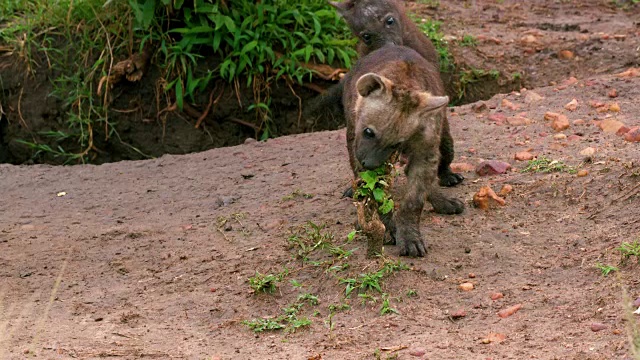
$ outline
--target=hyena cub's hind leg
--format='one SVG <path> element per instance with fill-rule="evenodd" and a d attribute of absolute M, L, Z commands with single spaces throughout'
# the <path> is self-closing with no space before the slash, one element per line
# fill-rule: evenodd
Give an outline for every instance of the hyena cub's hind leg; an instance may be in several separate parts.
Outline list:
<path fill-rule="evenodd" d="M 464 178 L 461 174 L 455 173 L 451 170 L 450 165 L 454 158 L 454 142 L 450 132 L 448 121 L 445 117 L 441 134 L 441 140 L 439 149 L 441 157 L 438 169 L 439 185 L 449 187 L 455 186 L 462 182 Z"/>

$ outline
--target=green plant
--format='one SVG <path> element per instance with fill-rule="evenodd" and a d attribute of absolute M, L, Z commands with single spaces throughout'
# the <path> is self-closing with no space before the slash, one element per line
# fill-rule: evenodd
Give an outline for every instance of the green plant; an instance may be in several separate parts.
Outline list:
<path fill-rule="evenodd" d="M 416 297 L 417 295 L 417 291 L 414 289 L 408 289 L 406 293 L 406 296 L 409 297 Z"/>
<path fill-rule="evenodd" d="M 636 257 L 637 262 L 640 262 L 640 243 L 637 239 L 635 241 L 631 243 L 627 242 L 622 242 L 621 246 L 615 249 L 621 253 L 622 257 L 623 255 L 623 260 L 627 260 L 630 257 Z"/>
<path fill-rule="evenodd" d="M 450 72 L 454 69 L 453 56 L 449 50 L 447 41 L 444 39 L 444 35 L 441 31 L 442 22 L 428 19 L 423 19 L 413 14 L 409 14 L 409 16 L 416 25 L 431 41 L 435 47 L 439 56 L 440 64 L 440 71 L 445 73 Z"/>
<path fill-rule="evenodd" d="M 617 267 L 611 265 L 607 265 L 600 263 L 596 263 L 595 267 L 600 270 L 601 274 L 606 277 L 607 276 L 612 272 L 615 272 L 619 270 Z"/>
<path fill-rule="evenodd" d="M 557 160 L 552 160 L 543 156 L 533 160 L 530 160 L 525 168 L 521 170 L 522 173 L 529 172 L 541 173 L 560 172 L 565 171 L 571 173 L 576 172 L 575 168 L 568 166 L 561 161 Z"/>
<path fill-rule="evenodd" d="M 389 294 L 384 293 L 383 295 L 382 293 L 382 304 L 380 312 L 381 316 L 382 315 L 393 313 L 398 314 L 398 311 L 390 306 Z"/>
<path fill-rule="evenodd" d="M 249 286 L 257 293 L 273 293 L 277 289 L 277 285 L 288 273 L 288 269 L 285 268 L 281 273 L 277 274 L 262 274 L 257 271 L 254 276 L 248 278 Z"/>
<path fill-rule="evenodd" d="M 477 46 L 477 39 L 472 35 L 467 34 L 465 35 L 464 35 L 460 43 L 461 46 L 466 47 L 473 47 Z"/>
<path fill-rule="evenodd" d="M 391 173 L 390 169 L 394 169 L 392 164 L 385 164 L 374 170 L 370 170 L 358 173 L 361 180 L 357 188 L 354 192 L 354 199 L 361 200 L 368 198 L 374 199 L 379 205 L 378 211 L 382 214 L 387 214 L 393 210 L 394 205 L 393 201 L 388 193 L 388 188 L 393 176 Z"/>
<path fill-rule="evenodd" d="M 305 294 L 303 294 L 299 295 L 297 300 L 299 303 L 303 303 L 306 301 L 311 305 L 317 305 L 319 304 L 319 300 L 317 296 L 307 293 Z"/>
<path fill-rule="evenodd" d="M 247 326 L 255 332 L 257 333 L 260 332 L 276 330 L 285 328 L 287 325 L 282 323 L 283 317 L 279 317 L 275 319 L 260 319 L 246 320 L 241 323 Z"/>

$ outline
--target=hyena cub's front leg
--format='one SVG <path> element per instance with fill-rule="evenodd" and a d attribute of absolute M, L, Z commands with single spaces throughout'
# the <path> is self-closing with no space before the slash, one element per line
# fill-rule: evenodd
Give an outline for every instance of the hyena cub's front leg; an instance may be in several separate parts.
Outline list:
<path fill-rule="evenodd" d="M 420 220 L 426 196 L 436 189 L 437 169 L 439 158 L 435 155 L 425 156 L 425 157 L 414 154 L 410 159 L 406 169 L 407 177 L 407 188 L 406 193 L 397 212 L 394 217 L 396 229 L 396 243 L 400 248 L 400 255 L 416 256 L 421 257 L 426 255 L 426 247 L 420 232 Z M 431 150 L 430 154 L 435 154 Z"/>

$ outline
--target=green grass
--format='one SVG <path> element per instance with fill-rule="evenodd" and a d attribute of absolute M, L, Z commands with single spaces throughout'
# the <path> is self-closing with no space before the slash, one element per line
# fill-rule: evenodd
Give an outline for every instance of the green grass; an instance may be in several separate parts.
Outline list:
<path fill-rule="evenodd" d="M 461 46 L 466 47 L 473 47 L 477 46 L 477 39 L 472 35 L 466 34 L 468 35 L 464 35 L 460 43 Z"/>
<path fill-rule="evenodd" d="M 529 172 L 540 173 L 563 172 L 574 173 L 578 170 L 565 164 L 561 161 L 557 160 L 553 160 L 543 156 L 533 160 L 529 160 L 526 167 L 520 171 L 523 173 Z"/>
<path fill-rule="evenodd" d="M 262 274 L 257 271 L 254 276 L 248 278 L 249 285 L 253 289 L 255 293 L 274 293 L 277 288 L 277 284 L 281 282 L 288 273 L 288 269 L 285 268 L 283 271 L 277 274 Z"/>
<path fill-rule="evenodd" d="M 620 247 L 616 248 L 621 254 L 623 258 L 623 262 L 627 260 L 631 257 L 635 257 L 638 262 L 640 262 L 640 241 L 636 240 L 631 243 L 627 242 L 623 242 Z"/>
<path fill-rule="evenodd" d="M 360 181 L 357 188 L 354 192 L 354 199 L 360 201 L 368 198 L 373 199 L 378 203 L 378 211 L 382 214 L 387 214 L 394 209 L 394 203 L 389 193 L 389 186 L 394 176 L 393 171 L 393 164 L 387 163 L 374 170 L 370 170 L 359 173 Z"/>
<path fill-rule="evenodd" d="M 440 64 L 440 71 L 446 73 L 451 72 L 455 68 L 452 55 L 448 47 L 448 42 L 444 39 L 444 35 L 441 31 L 442 22 L 429 19 L 423 19 L 413 14 L 408 14 L 411 19 L 417 26 L 431 41 L 435 47 L 439 56 Z"/>
<path fill-rule="evenodd" d="M 242 0 L 213 1 L 199 0 L 192 2 L 160 0 L 86 0 L 82 1 L 0 0 L 0 43 L 10 48 L 29 74 L 45 71 L 50 74 L 54 89 L 51 95 L 64 103 L 64 129 L 59 129 L 62 136 L 52 137 L 42 133 L 39 140 L 23 140 L 22 144 L 32 149 L 35 156 L 46 155 L 69 163 L 90 161 L 91 155 L 101 150 L 96 144 L 99 135 L 101 142 L 120 141 L 116 124 L 110 118 L 109 106 L 113 97 L 105 87 L 99 97 L 97 86 L 101 78 L 110 74 L 114 64 L 139 52 L 147 44 L 152 44 L 155 52 L 152 58 L 161 71 L 158 97 L 167 100 L 157 108 L 183 108 L 185 102 L 194 102 L 199 95 L 209 94 L 214 81 L 223 80 L 232 91 L 238 92 L 244 86 L 254 95 L 252 101 L 244 105 L 263 139 L 273 136 L 277 130 L 271 114 L 271 88 L 278 82 L 289 85 L 309 81 L 315 73 L 302 64 L 306 62 L 325 63 L 348 68 L 356 56 L 355 40 L 344 23 L 325 0 L 276 0 L 265 2 Z M 218 57 L 217 65 L 209 69 L 199 65 L 205 58 Z"/>
<path fill-rule="evenodd" d="M 611 265 L 607 265 L 600 263 L 598 263 L 594 266 L 598 269 L 599 269 L 602 275 L 603 276 L 607 277 L 610 273 L 615 272 L 619 270 L 617 267 Z"/>

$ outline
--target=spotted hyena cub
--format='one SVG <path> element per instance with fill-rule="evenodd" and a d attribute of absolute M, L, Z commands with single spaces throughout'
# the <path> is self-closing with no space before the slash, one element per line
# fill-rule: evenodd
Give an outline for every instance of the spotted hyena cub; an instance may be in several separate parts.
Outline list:
<path fill-rule="evenodd" d="M 439 70 L 439 56 L 434 46 L 430 40 L 408 17 L 401 0 L 348 0 L 341 2 L 330 2 L 337 10 L 344 19 L 352 31 L 359 39 L 358 51 L 360 55 L 364 56 L 386 45 L 400 45 L 408 47 L 414 50 L 430 63 L 434 65 L 435 69 Z M 450 132 L 448 120 L 444 118 L 443 122 L 440 145 L 441 159 L 438 169 L 438 174 L 441 186 L 455 186 L 464 180 L 463 176 L 452 171 L 450 165 L 454 158 L 454 144 Z"/>
<path fill-rule="evenodd" d="M 347 123 L 347 145 L 351 167 L 356 177 L 363 170 L 375 169 L 385 163 L 394 152 L 398 151 L 409 159 L 406 167 L 407 185 L 406 192 L 392 221 L 385 224 L 401 250 L 401 255 L 425 256 L 426 248 L 421 236 L 419 224 L 425 198 L 429 200 L 438 213 L 451 214 L 461 213 L 465 207 L 459 200 L 445 197 L 438 186 L 437 181 L 442 129 L 446 120 L 446 106 L 449 99 L 444 93 L 444 88 L 437 69 L 414 50 L 401 46 L 387 45 L 360 59 L 345 79 L 343 101 Z"/>

